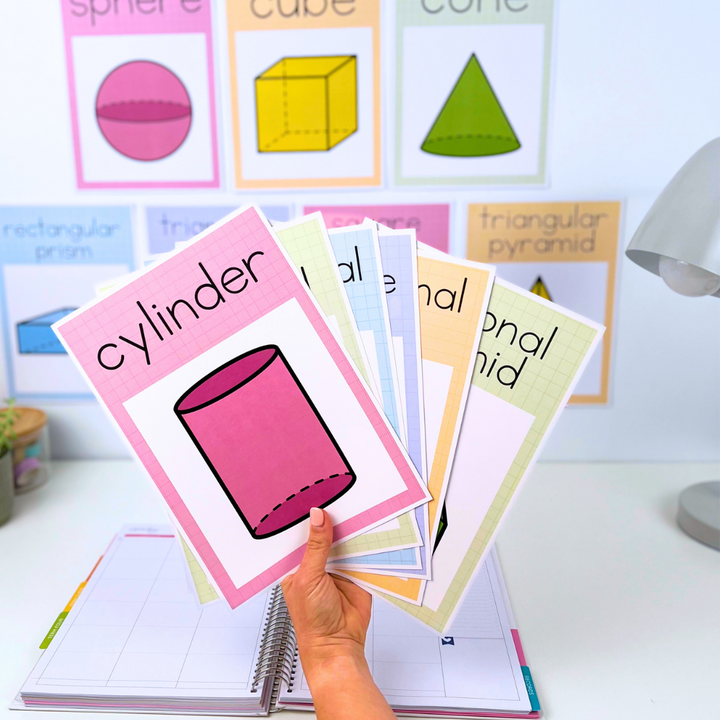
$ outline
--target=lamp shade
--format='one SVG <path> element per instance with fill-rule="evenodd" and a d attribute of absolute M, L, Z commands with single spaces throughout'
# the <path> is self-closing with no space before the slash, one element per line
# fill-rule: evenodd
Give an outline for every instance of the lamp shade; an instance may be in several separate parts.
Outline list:
<path fill-rule="evenodd" d="M 692 156 L 675 175 L 659 196 L 639 226 L 626 251 L 628 258 L 645 269 L 660 276 L 659 265 L 661 256 L 684 262 L 701 268 L 716 275 L 720 275 L 720 138 L 716 138 L 705 145 Z M 720 289 L 713 295 L 720 297 Z"/>

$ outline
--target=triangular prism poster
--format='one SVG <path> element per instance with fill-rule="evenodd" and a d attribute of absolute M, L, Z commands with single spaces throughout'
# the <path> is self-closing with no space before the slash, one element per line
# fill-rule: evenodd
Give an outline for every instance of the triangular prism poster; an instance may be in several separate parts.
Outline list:
<path fill-rule="evenodd" d="M 460 157 L 477 157 L 504 154 L 518 149 L 521 145 L 496 95 L 474 52 L 470 58 L 421 146 L 422 150 L 430 154 Z"/>

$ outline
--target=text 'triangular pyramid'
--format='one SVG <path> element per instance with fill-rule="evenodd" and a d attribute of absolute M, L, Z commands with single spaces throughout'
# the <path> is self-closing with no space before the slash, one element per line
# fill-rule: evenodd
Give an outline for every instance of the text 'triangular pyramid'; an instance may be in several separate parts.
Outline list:
<path fill-rule="evenodd" d="M 503 154 L 517 150 L 521 145 L 476 56 L 472 54 L 423 143 L 420 149 L 431 154 L 461 157 L 476 157 Z"/>

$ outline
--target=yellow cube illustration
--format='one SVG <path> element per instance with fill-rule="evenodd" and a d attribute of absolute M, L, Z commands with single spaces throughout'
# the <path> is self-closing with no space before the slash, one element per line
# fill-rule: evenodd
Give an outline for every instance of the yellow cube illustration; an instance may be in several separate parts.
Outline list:
<path fill-rule="evenodd" d="M 258 152 L 289 152 L 328 151 L 357 131 L 357 56 L 349 56 L 287 57 L 281 59 L 255 79 Z"/>

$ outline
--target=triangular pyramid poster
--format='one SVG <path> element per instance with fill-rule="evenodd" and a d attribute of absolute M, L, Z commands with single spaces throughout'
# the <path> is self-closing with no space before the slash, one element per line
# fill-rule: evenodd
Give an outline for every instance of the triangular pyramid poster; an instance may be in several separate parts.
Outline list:
<path fill-rule="evenodd" d="M 504 154 L 518 149 L 521 145 L 477 58 L 473 52 L 423 143 L 420 149 L 431 154 L 460 157 L 477 157 Z"/>
<path fill-rule="evenodd" d="M 549 301 L 553 301 L 546 286 L 543 281 L 541 276 L 538 276 L 530 291 L 535 294 Z"/>

